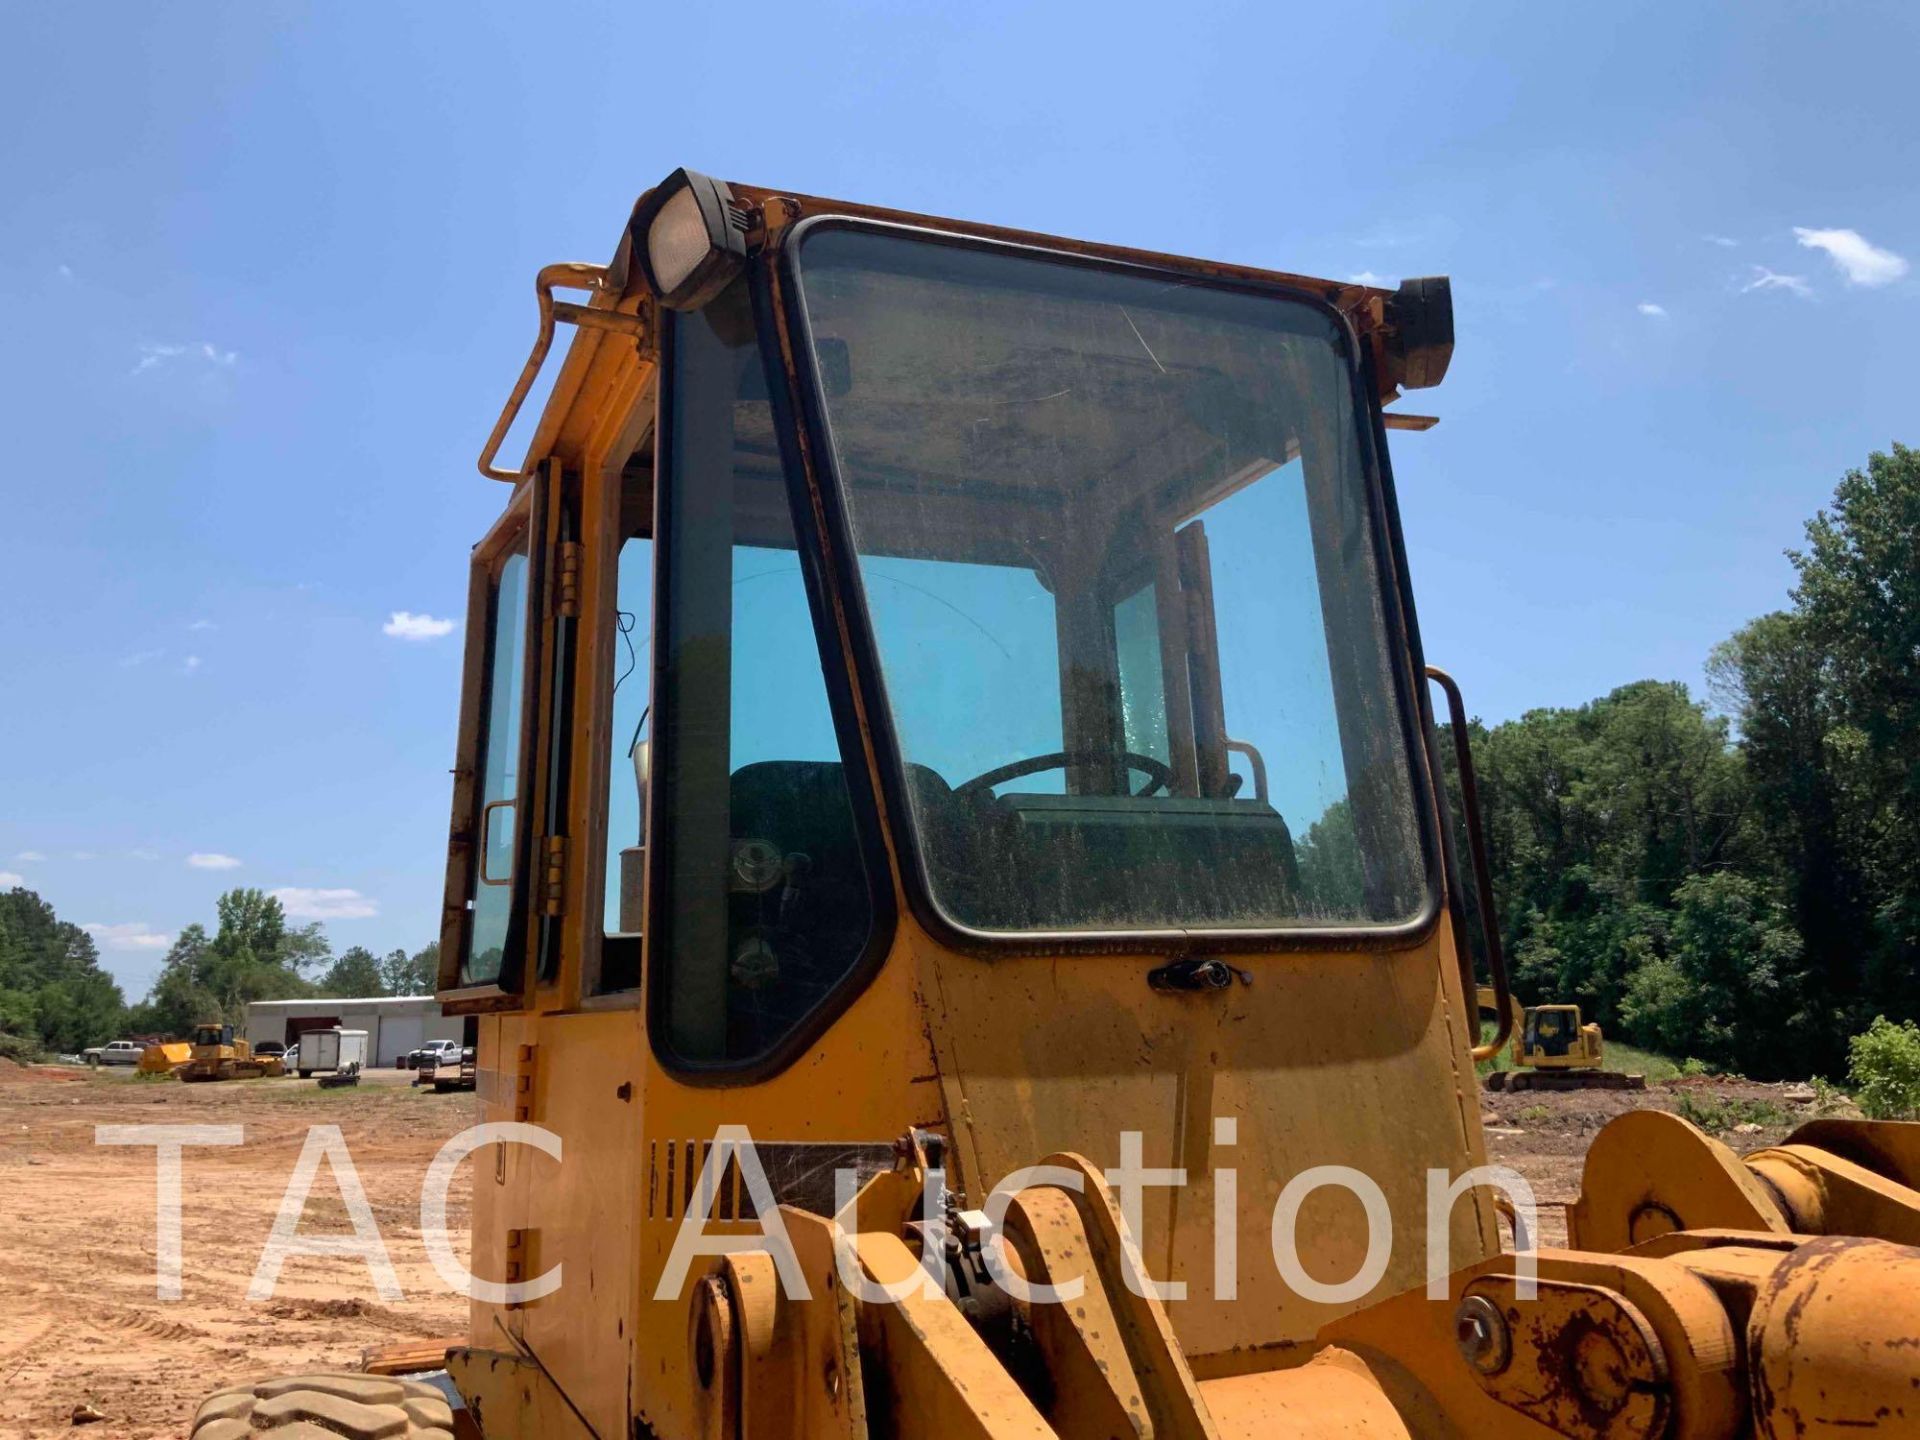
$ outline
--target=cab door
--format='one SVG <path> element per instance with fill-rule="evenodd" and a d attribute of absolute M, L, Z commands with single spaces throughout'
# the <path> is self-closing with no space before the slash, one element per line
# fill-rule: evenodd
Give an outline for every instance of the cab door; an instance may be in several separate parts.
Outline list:
<path fill-rule="evenodd" d="M 442 927 L 440 997 L 448 1014 L 516 1008 L 525 988 L 530 886 L 519 882 L 528 874 L 533 835 L 536 725 L 529 722 L 538 704 L 541 644 L 539 604 L 546 574 L 547 476 L 537 473 L 521 484 L 504 513 L 474 549 L 470 574 L 466 646 Z"/>

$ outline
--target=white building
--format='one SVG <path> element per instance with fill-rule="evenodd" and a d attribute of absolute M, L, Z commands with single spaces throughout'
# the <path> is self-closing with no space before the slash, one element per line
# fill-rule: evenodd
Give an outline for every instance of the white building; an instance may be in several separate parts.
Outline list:
<path fill-rule="evenodd" d="M 259 1001 L 248 1004 L 244 1035 L 251 1045 L 271 1040 L 292 1045 L 303 1031 L 339 1027 L 367 1031 L 370 1066 L 395 1067 L 402 1056 L 431 1040 L 448 1039 L 469 1043 L 466 1017 L 443 1015 L 438 1001 L 432 996 L 413 997 L 325 998 Z"/>

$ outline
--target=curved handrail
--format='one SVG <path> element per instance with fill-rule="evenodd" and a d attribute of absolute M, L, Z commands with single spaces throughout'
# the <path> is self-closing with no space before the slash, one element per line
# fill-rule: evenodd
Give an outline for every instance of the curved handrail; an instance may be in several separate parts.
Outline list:
<path fill-rule="evenodd" d="M 1472 760 L 1466 711 L 1459 686 L 1450 674 L 1430 664 L 1425 669 L 1429 679 L 1440 686 L 1446 697 L 1460 783 L 1460 791 L 1475 886 L 1479 899 L 1489 969 L 1495 997 L 1497 1032 L 1492 1041 L 1472 1046 L 1471 1054 L 1475 1062 L 1494 1058 L 1513 1033 L 1513 1001 L 1495 912 L 1491 873 L 1478 799 L 1476 774 Z M 1475 1006 L 1474 1034 L 1478 1034 L 1478 1010 Z M 1456 943 L 1466 946 L 1468 937 L 1460 935 Z"/>
<path fill-rule="evenodd" d="M 512 470 L 498 468 L 493 463 L 532 386 L 551 347 L 554 334 L 557 307 L 562 318 L 580 322 L 582 306 L 556 304 L 552 295 L 555 287 L 598 292 L 609 288 L 610 268 L 579 262 L 559 262 L 543 267 L 536 275 L 536 294 L 539 311 L 539 328 L 532 350 L 479 457 L 479 470 L 486 478 L 516 483 L 530 473 L 530 466 Z M 609 318 L 633 322 L 635 317 L 610 315 L 594 322 L 610 328 L 625 328 L 608 323 Z"/>

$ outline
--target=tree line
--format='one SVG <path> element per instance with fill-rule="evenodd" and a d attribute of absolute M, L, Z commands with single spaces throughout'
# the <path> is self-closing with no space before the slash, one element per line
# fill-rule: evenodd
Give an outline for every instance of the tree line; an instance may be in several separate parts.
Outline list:
<path fill-rule="evenodd" d="M 1575 709 L 1538 709 L 1489 729 L 1475 722 L 1470 735 L 1494 877 L 1495 914 L 1517 993 L 1525 1002 L 1577 1002 L 1613 1034 L 1669 1054 L 1764 1077 L 1844 1074 L 1848 1040 L 1879 1016 L 1920 1018 L 1920 450 L 1897 444 L 1841 478 L 1830 505 L 1806 524 L 1804 546 L 1787 552 L 1797 575 L 1786 608 L 1753 620 L 1716 648 L 1705 666 L 1712 708 L 1679 683 L 1640 680 Z M 1443 735 L 1442 762 L 1451 769 L 1452 742 Z"/>
<path fill-rule="evenodd" d="M 413 952 L 398 948 L 381 957 L 358 945 L 335 955 L 321 923 L 291 926 L 278 899 L 257 889 L 237 888 L 218 897 L 213 929 L 195 922 L 177 936 L 147 997 L 129 1006 L 118 983 L 100 966 L 96 943 L 81 927 L 58 918 L 52 906 L 31 890 L 17 888 L 0 895 L 0 1053 L 73 1052 L 126 1035 L 184 1035 L 206 1020 L 240 1021 L 250 1001 L 307 997 L 428 995 L 434 992 L 438 968 L 438 942 Z"/>

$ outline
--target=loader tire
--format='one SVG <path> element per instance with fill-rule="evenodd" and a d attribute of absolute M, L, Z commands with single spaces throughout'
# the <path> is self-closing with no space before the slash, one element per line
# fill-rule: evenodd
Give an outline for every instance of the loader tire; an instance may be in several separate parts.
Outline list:
<path fill-rule="evenodd" d="M 416 1380 L 351 1373 L 310 1373 L 259 1381 L 217 1392 L 200 1405 L 191 1430 L 192 1440 L 247 1440 L 259 1434 L 283 1440 L 336 1440 L 453 1440 L 453 1413 L 445 1394 L 435 1386 Z"/>

